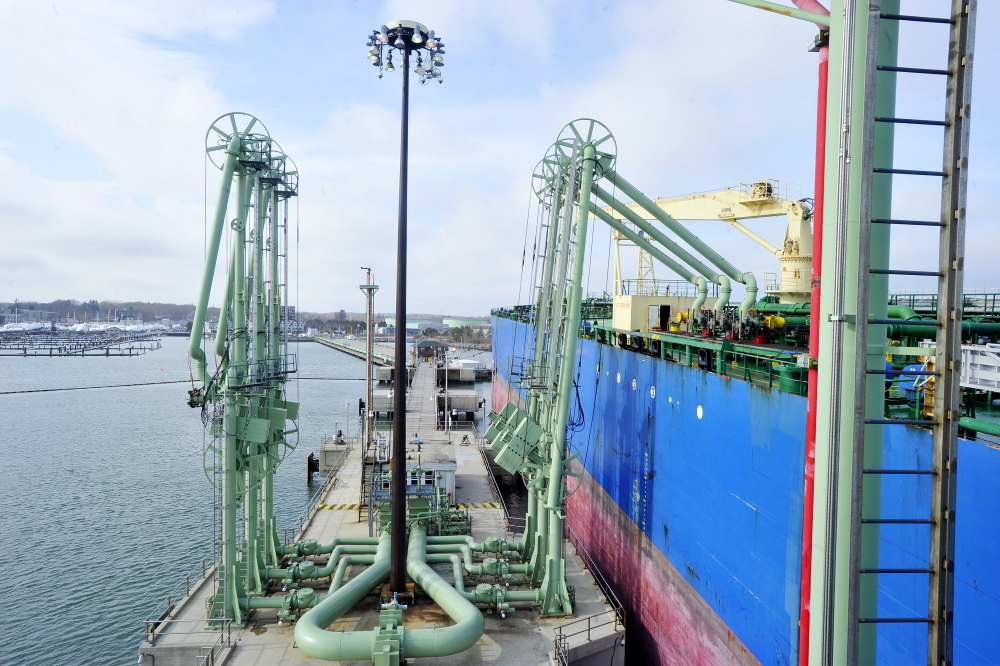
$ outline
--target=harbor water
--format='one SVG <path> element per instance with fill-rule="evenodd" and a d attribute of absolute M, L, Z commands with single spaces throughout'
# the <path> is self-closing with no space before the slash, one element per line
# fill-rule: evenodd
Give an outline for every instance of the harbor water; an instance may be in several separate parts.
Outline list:
<path fill-rule="evenodd" d="M 162 349 L 137 357 L 37 358 L 0 357 L 0 506 L 0 576 L 6 582 L 0 591 L 0 604 L 7 610 L 0 624 L 0 664 L 131 664 L 143 634 L 145 616 L 169 594 L 183 593 L 186 573 L 194 580 L 201 575 L 203 559 L 210 565 L 212 536 L 212 489 L 202 469 L 203 430 L 199 412 L 185 405 L 189 384 L 155 384 L 189 378 L 186 338 L 164 338 Z M 305 483 L 306 455 L 317 448 L 323 435 L 334 433 L 351 419 L 351 433 L 357 429 L 358 398 L 363 392 L 364 361 L 311 343 L 292 344 L 290 351 L 298 354 L 298 377 L 288 383 L 288 398 L 302 402 L 299 444 L 276 472 L 278 528 L 295 526 L 311 492 Z M 8 392 L 121 384 L 153 384 L 133 387 L 23 393 Z"/>

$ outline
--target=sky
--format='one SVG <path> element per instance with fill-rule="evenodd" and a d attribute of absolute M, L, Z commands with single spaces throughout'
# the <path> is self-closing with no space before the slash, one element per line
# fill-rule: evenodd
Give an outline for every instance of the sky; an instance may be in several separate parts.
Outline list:
<path fill-rule="evenodd" d="M 492 307 L 527 301 L 531 279 L 531 247 L 538 210 L 529 184 L 533 169 L 567 122 L 584 116 L 600 120 L 616 135 L 618 172 L 651 197 L 715 190 L 760 177 L 791 181 L 812 197 L 817 57 L 805 49 L 815 34 L 814 25 L 719 0 L 571 0 L 327 2 L 202 1 L 141 2 L 0 1 L 0 301 L 50 301 L 56 298 L 195 302 L 203 269 L 206 210 L 214 208 L 221 173 L 205 159 L 205 133 L 214 119 L 233 110 L 254 114 L 299 166 L 301 195 L 293 200 L 292 303 L 309 312 L 363 311 L 362 265 L 374 268 L 377 312 L 393 311 L 399 145 L 400 71 L 379 79 L 367 56 L 366 35 L 389 19 L 410 18 L 433 28 L 447 43 L 443 82 L 420 87 L 411 77 L 408 312 L 484 316 Z M 996 256 L 1000 243 L 1000 130 L 986 112 L 972 117 L 965 286 L 1000 287 Z M 723 223 L 693 222 L 690 227 L 739 268 L 757 274 L 778 269 L 775 258 Z M 900 65 L 944 67 L 947 48 L 944 27 L 916 26 L 900 37 Z M 1000 43 L 978 40 L 973 95 L 975 109 L 992 110 L 1000 100 Z M 896 134 L 897 167 L 940 168 L 940 131 L 916 128 Z M 938 193 L 924 181 L 901 178 L 894 187 L 894 217 L 938 215 Z M 592 224 L 585 291 L 611 290 L 608 231 Z M 900 82 L 898 115 L 941 117 L 944 90 Z M 937 240 L 908 229 L 894 236 L 893 255 L 900 265 L 934 266 Z M 998 34 L 1000 2 L 979 4 L 978 35 Z M 780 245 L 782 218 L 752 222 L 755 231 Z M 941 1 L 907 0 L 906 12 L 932 14 Z M 626 275 L 634 273 L 634 250 L 623 252 Z M 909 289 L 933 286 L 904 280 L 890 286 Z M 656 277 L 675 277 L 658 265 Z M 211 301 L 222 297 L 218 280 Z"/>

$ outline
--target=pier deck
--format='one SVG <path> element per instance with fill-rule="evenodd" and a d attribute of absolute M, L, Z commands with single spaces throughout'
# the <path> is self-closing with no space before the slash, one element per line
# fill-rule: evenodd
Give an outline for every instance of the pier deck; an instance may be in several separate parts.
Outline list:
<path fill-rule="evenodd" d="M 576 586 L 576 616 L 565 618 L 541 618 L 534 609 L 522 608 L 504 618 L 484 612 L 486 631 L 474 647 L 454 656 L 408 660 L 412 663 L 457 664 L 479 663 L 518 664 L 551 664 L 556 628 L 579 618 L 596 616 L 588 644 L 570 644 L 570 652 L 613 654 L 612 664 L 621 664 L 625 650 L 612 647 L 625 634 L 607 622 L 612 612 L 572 544 L 567 542 L 565 548 L 568 585 Z M 274 610 L 256 610 L 245 626 L 233 628 L 229 639 L 216 630 L 204 630 L 205 603 L 215 587 L 211 571 L 174 610 L 139 650 L 155 656 L 156 666 L 190 663 L 216 646 L 212 663 L 241 665 L 318 663 L 294 645 L 294 625 L 278 625 Z M 423 362 L 416 370 L 407 405 L 407 442 L 414 433 L 419 433 L 423 451 L 448 448 L 457 462 L 455 502 L 464 506 L 474 505 L 481 508 L 468 508 L 474 537 L 478 542 L 490 537 L 518 538 L 506 531 L 504 516 L 495 506 L 487 470 L 474 437 L 468 446 L 460 444 L 466 433 L 439 431 L 436 426 L 436 392 L 434 366 Z M 361 487 L 364 450 L 355 446 L 339 471 L 337 481 L 318 502 L 325 508 L 313 510 L 298 538 L 328 543 L 336 536 L 368 536 L 368 518 L 360 518 L 357 508 Z M 332 631 L 368 630 L 378 625 L 379 602 L 375 591 L 328 628 Z M 418 595 L 418 603 L 404 612 L 404 627 L 447 626 L 452 621 L 424 595 Z M 437 564 L 435 568 L 448 581 L 452 575 L 448 568 Z M 352 566 L 345 581 L 361 570 Z M 416 446 L 408 444 L 408 451 L 416 458 Z M 467 576 L 466 586 L 476 583 L 476 577 Z M 317 593 L 324 594 L 326 589 L 316 584 Z"/>
<path fill-rule="evenodd" d="M 340 338 L 332 338 L 322 337 L 318 335 L 314 337 L 314 341 L 328 347 L 344 352 L 361 359 L 366 359 L 365 341 L 363 339 L 355 340 L 348 340 Z M 372 360 L 373 364 L 381 366 L 391 366 L 394 362 L 394 349 L 383 345 L 373 344 Z"/>

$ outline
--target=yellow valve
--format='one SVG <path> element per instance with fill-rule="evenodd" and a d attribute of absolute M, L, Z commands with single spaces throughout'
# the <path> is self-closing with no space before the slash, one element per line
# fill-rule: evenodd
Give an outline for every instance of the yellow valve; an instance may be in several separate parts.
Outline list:
<path fill-rule="evenodd" d="M 678 323 L 682 323 L 688 321 L 691 316 L 689 312 L 676 312 L 676 319 Z"/>
<path fill-rule="evenodd" d="M 769 315 L 763 318 L 763 324 L 766 329 L 773 330 L 783 328 L 785 324 L 785 318 L 778 315 Z"/>

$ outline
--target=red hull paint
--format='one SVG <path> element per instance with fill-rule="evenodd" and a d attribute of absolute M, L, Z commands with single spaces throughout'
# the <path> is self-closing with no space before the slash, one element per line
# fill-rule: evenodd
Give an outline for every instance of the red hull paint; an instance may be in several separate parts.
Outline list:
<path fill-rule="evenodd" d="M 643 657 L 647 663 L 698 665 L 732 664 L 756 666 L 759 662 L 672 565 L 579 463 L 574 462 L 574 471 L 583 474 L 583 479 L 566 477 L 570 495 L 567 508 L 567 521 L 612 586 L 626 609 L 630 654 Z"/>

